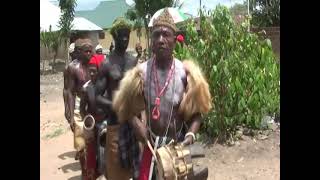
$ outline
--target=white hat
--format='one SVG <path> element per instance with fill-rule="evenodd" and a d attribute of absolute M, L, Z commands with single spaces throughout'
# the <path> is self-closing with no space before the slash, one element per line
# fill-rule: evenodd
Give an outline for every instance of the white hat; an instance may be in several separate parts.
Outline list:
<path fill-rule="evenodd" d="M 71 43 L 68 49 L 69 53 L 73 53 L 75 48 L 75 43 Z"/>
<path fill-rule="evenodd" d="M 98 44 L 95 49 L 95 50 L 102 49 L 104 48 L 99 44 Z"/>

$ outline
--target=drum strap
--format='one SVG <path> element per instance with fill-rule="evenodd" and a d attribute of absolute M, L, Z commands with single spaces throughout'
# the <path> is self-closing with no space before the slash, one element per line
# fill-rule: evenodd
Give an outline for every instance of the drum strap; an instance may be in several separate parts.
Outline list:
<path fill-rule="evenodd" d="M 152 143 L 153 139 L 152 135 L 155 136 L 155 135 L 151 130 L 151 82 L 152 84 L 151 74 L 152 68 L 149 68 L 149 75 L 146 77 L 149 77 L 148 86 L 148 118 L 149 128 L 148 126 L 151 141 Z M 171 110 L 169 114 L 169 121 L 161 143 L 160 147 L 166 144 L 167 136 L 166 138 L 169 129 L 172 118 L 174 102 L 174 98 L 172 98 L 172 101 Z M 153 159 L 157 157 L 152 157 L 152 159 L 149 174 L 149 180 L 151 180 L 153 172 L 154 164 L 155 159 Z M 172 95 L 174 96 L 175 92 L 176 85 L 175 82 L 176 77 L 174 72 L 173 81 Z M 159 145 L 159 136 L 156 136 L 156 142 L 153 142 L 154 146 L 154 151 L 156 151 Z M 176 133 L 175 135 L 175 140 L 176 138 Z M 148 75 L 148 71 L 147 69 L 147 73 Z M 155 61 L 155 59 L 152 60 Z M 175 69 L 173 70 L 175 71 Z M 174 62 L 174 59 L 173 60 Z"/>

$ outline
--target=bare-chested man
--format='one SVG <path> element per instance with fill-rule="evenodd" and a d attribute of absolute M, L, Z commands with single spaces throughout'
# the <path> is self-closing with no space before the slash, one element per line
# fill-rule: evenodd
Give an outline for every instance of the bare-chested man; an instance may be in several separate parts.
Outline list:
<path fill-rule="evenodd" d="M 112 51 L 110 53 L 102 64 L 99 73 L 96 85 L 96 92 L 97 96 L 96 99 L 97 105 L 101 107 L 105 110 L 108 115 L 107 126 L 107 130 L 106 145 L 105 152 L 107 161 L 106 166 L 106 178 L 109 180 L 128 180 L 132 175 L 132 168 L 125 165 L 120 160 L 120 155 L 128 155 L 125 153 L 119 152 L 120 147 L 119 146 L 119 142 L 123 139 L 126 141 L 131 137 L 127 138 L 122 138 L 121 133 L 121 128 L 117 120 L 117 116 L 112 110 L 113 91 L 117 89 L 120 81 L 124 75 L 124 72 L 136 66 L 137 60 L 126 52 L 130 36 L 131 26 L 124 18 L 119 18 L 114 21 L 111 31 L 115 44 L 115 49 Z M 107 92 L 108 97 L 104 97 L 105 91 Z M 124 127 L 122 132 L 126 132 Z"/>
<path fill-rule="evenodd" d="M 152 38 L 152 45 L 153 57 L 147 61 L 139 65 L 128 73 L 121 82 L 119 91 L 117 91 L 114 98 L 113 107 L 117 113 L 120 122 L 128 121 L 134 127 L 137 137 L 144 143 L 150 142 L 155 146 L 158 138 L 160 143 L 156 145 L 160 147 L 168 143 L 172 140 L 176 140 L 176 142 L 180 142 L 184 145 L 192 144 L 195 140 L 195 135 L 198 131 L 201 123 L 201 113 L 207 113 L 211 107 L 210 95 L 207 84 L 199 72 L 199 86 L 193 87 L 189 80 L 194 78 L 188 78 L 193 75 L 193 70 L 196 66 L 190 62 L 193 67 L 188 67 L 188 63 L 183 63 L 179 60 L 173 57 L 173 51 L 176 41 L 175 34 L 177 29 L 169 12 L 165 9 L 161 15 L 154 21 L 151 38 Z M 151 160 L 152 156 L 149 147 L 145 146 L 140 167 L 139 180 L 147 180 L 149 176 Z M 147 127 L 135 116 L 141 112 L 141 109 L 146 110 L 147 118 Z M 131 92 L 127 91 L 128 88 L 132 88 Z M 203 87 L 198 89 L 192 88 Z M 192 106 L 186 105 L 191 103 Z M 188 109 L 187 107 L 193 107 Z"/>
<path fill-rule="evenodd" d="M 137 53 L 137 54 L 136 58 L 138 62 L 136 63 L 140 64 L 144 62 L 145 60 L 146 62 L 145 56 L 142 56 L 142 47 L 140 43 L 137 43 L 135 49 Z"/>
<path fill-rule="evenodd" d="M 83 95 L 82 88 L 85 83 L 90 80 L 89 72 L 88 67 L 88 63 L 92 55 L 92 42 L 88 39 L 78 39 L 75 43 L 75 47 L 79 50 L 76 55 L 77 58 L 72 61 L 68 66 L 64 72 L 64 86 L 63 93 L 65 109 L 65 116 L 74 134 L 74 147 L 77 151 L 76 159 L 79 158 L 82 170 L 82 174 L 83 178 L 86 174 L 85 172 L 84 161 L 85 163 L 84 155 L 85 141 L 82 136 L 81 129 L 81 123 L 78 125 L 79 122 L 81 122 L 80 108 L 80 100 Z"/>

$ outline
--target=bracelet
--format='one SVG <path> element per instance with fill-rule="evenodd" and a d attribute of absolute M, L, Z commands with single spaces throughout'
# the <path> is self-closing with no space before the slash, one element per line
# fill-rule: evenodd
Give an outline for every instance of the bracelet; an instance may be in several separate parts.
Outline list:
<path fill-rule="evenodd" d="M 187 133 L 186 133 L 185 137 L 189 136 L 190 134 L 192 137 L 194 142 L 196 139 L 195 134 L 193 132 L 189 132 Z"/>

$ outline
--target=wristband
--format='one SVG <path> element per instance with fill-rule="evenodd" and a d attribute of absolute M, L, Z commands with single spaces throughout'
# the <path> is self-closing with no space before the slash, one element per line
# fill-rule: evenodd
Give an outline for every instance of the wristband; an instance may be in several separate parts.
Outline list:
<path fill-rule="evenodd" d="M 196 139 L 195 134 L 193 132 L 189 132 L 187 133 L 186 133 L 185 137 L 189 136 L 190 134 L 192 137 L 194 142 Z"/>

